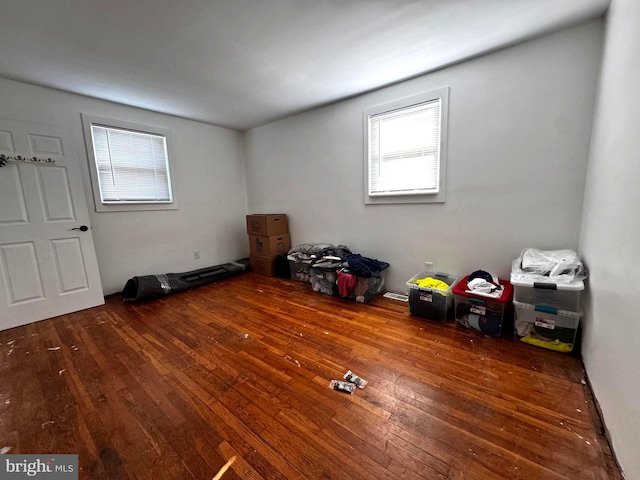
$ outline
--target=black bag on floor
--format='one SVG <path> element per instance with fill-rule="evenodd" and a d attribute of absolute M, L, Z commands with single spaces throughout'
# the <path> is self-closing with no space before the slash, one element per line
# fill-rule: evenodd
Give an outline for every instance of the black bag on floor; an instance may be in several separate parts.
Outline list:
<path fill-rule="evenodd" d="M 287 258 L 287 254 L 279 254 L 275 261 L 274 272 L 276 277 L 281 278 L 290 278 L 291 276 L 289 262 Z"/>
<path fill-rule="evenodd" d="M 150 300 L 159 297 L 183 291 L 217 281 L 248 271 L 249 267 L 249 259 L 245 258 L 237 261 L 183 273 L 171 273 L 155 275 L 137 276 L 128 280 L 122 292 L 123 302 L 132 303 Z"/>

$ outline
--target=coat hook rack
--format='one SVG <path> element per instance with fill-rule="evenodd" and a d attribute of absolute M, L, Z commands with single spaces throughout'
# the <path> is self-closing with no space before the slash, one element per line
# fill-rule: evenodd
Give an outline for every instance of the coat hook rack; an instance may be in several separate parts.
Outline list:
<path fill-rule="evenodd" d="M 0 153 L 0 168 L 10 162 L 23 163 L 29 162 L 30 163 L 38 163 L 46 165 L 52 165 L 56 163 L 55 159 L 50 158 L 28 157 L 24 157 L 19 155 L 15 156 L 8 156 Z"/>

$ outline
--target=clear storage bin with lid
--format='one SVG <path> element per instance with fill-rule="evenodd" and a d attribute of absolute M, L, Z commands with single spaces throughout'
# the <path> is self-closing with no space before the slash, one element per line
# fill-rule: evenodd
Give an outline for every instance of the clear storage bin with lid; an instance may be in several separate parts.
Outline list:
<path fill-rule="evenodd" d="M 437 321 L 443 322 L 452 317 L 454 298 L 452 290 L 457 281 L 457 277 L 444 273 L 423 271 L 412 277 L 406 284 L 409 290 L 409 303 L 410 313 L 419 317 Z M 444 283 L 447 287 L 440 288 L 436 286 L 423 286 L 430 283 L 421 281 L 429 278 Z M 437 286 L 437 281 L 432 283 Z"/>
<path fill-rule="evenodd" d="M 514 287 L 514 301 L 527 304 L 548 306 L 556 309 L 576 312 L 580 310 L 580 301 L 581 293 L 584 289 L 584 280 L 578 280 L 568 283 L 558 283 L 550 280 L 546 282 L 530 280 L 520 280 L 511 278 L 511 282 Z"/>
<path fill-rule="evenodd" d="M 534 305 L 542 305 L 560 310 L 576 312 L 580 310 L 580 301 L 581 293 L 584 289 L 584 280 L 587 276 L 587 271 L 575 251 L 567 249 L 559 250 L 540 250 L 533 248 L 528 248 L 523 250 L 519 258 L 515 259 L 512 264 L 510 280 L 514 288 L 514 301 Z"/>
<path fill-rule="evenodd" d="M 458 325 L 479 331 L 486 335 L 499 336 L 502 331 L 502 326 L 507 314 L 510 310 L 512 295 L 512 287 L 510 283 L 504 280 L 497 281 L 502 287 L 502 291 L 498 294 L 493 295 L 470 291 L 467 289 L 467 282 L 470 276 L 466 276 L 454 286 L 453 291 L 455 299 L 455 319 Z"/>
<path fill-rule="evenodd" d="M 544 348 L 565 353 L 573 351 L 581 316 L 581 312 L 561 310 L 541 305 L 533 305 L 514 301 L 515 312 L 514 335 L 517 340 Z"/>

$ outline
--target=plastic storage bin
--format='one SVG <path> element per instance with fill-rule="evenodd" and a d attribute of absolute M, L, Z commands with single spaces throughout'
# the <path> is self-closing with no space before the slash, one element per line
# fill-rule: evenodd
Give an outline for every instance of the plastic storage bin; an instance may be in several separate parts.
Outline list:
<path fill-rule="evenodd" d="M 311 266 L 320 260 L 317 256 L 319 252 L 326 248 L 333 247 L 333 244 L 323 243 L 306 243 L 297 245 L 287 252 L 287 259 L 290 263 L 289 265 L 290 275 L 292 279 L 305 282 L 310 282 Z"/>
<path fill-rule="evenodd" d="M 353 292 L 346 297 L 345 297 L 360 303 L 368 303 L 381 293 L 385 285 L 386 273 L 388 267 L 379 272 L 374 274 L 370 277 L 357 277 L 356 286 Z M 349 271 L 346 268 L 345 271 Z"/>
<path fill-rule="evenodd" d="M 582 290 L 584 290 L 584 280 L 578 280 L 568 283 L 556 283 L 550 280 L 546 283 L 538 282 L 531 280 L 514 279 L 512 275 L 511 282 L 514 288 L 514 301 L 534 305 L 542 305 L 561 310 L 576 312 L 580 310 L 580 298 Z"/>
<path fill-rule="evenodd" d="M 292 279 L 305 282 L 310 282 L 310 271 L 313 260 L 303 260 L 295 259 L 295 257 L 289 256 L 287 258 L 289 262 L 290 275 Z"/>
<path fill-rule="evenodd" d="M 337 275 L 337 268 L 327 268 L 310 266 L 310 280 L 313 291 L 327 295 L 338 296 Z"/>
<path fill-rule="evenodd" d="M 573 351 L 580 319 L 582 315 L 580 312 L 561 310 L 541 305 L 535 305 L 514 301 L 515 312 L 514 335 L 517 340 L 551 350 L 567 353 Z"/>
<path fill-rule="evenodd" d="M 456 277 L 444 273 L 426 272 L 421 272 L 409 280 L 406 284 L 409 289 L 409 308 L 412 315 L 432 320 L 443 322 L 452 317 L 454 298 L 452 290 L 457 281 Z M 417 280 L 421 279 L 429 277 L 445 282 L 450 287 L 445 290 L 421 287 L 416 284 Z"/>
<path fill-rule="evenodd" d="M 511 301 L 513 292 L 513 288 L 509 281 L 499 280 L 499 284 L 503 286 L 502 294 L 498 298 L 494 298 L 476 293 L 471 293 L 467 291 L 467 282 L 469 277 L 466 276 L 454 286 L 453 290 L 455 302 L 455 320 L 458 325 L 473 329 L 488 335 L 497 336 L 501 335 L 503 322 L 511 307 Z"/>

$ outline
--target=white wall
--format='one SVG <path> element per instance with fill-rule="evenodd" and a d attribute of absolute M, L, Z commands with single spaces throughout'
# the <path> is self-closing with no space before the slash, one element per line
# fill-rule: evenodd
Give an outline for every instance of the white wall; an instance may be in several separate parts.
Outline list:
<path fill-rule="evenodd" d="M 420 270 L 424 260 L 434 261 L 436 269 L 459 275 L 481 268 L 488 269 L 504 277 L 510 272 L 510 262 L 524 247 L 557 248 L 577 248 L 593 108 L 601 56 L 602 22 L 598 20 L 491 54 L 387 88 L 251 130 L 245 135 L 249 211 L 288 212 L 293 245 L 306 242 L 340 242 L 367 256 L 390 262 L 389 288 L 405 291 L 405 281 Z M 363 205 L 363 108 L 446 85 L 450 86 L 449 132 L 446 203 L 440 204 L 398 205 Z"/>
<path fill-rule="evenodd" d="M 580 243 L 580 250 L 590 271 L 583 323 L 584 330 L 582 352 L 587 372 L 603 413 L 617 457 L 628 479 L 640 479 L 640 457 L 638 453 L 638 433 L 640 429 L 640 143 L 640 28 L 640 3 L 635 0 L 614 0 L 608 13 L 602 71 L 587 178 Z"/>
<path fill-rule="evenodd" d="M 50 124 L 67 128 L 73 133 L 81 165 L 91 219 L 101 279 L 105 295 L 121 291 L 128 278 L 137 275 L 186 271 L 235 260 L 248 254 L 244 217 L 247 212 L 242 134 L 237 132 L 200 123 L 58 91 L 7 80 L 0 78 L 0 117 L 16 120 Z M 164 211 L 95 213 L 88 175 L 88 167 L 80 114 L 81 112 L 157 126 L 170 130 L 172 136 L 171 157 L 179 209 Z M 193 260 L 193 249 L 200 249 L 201 260 Z"/>

